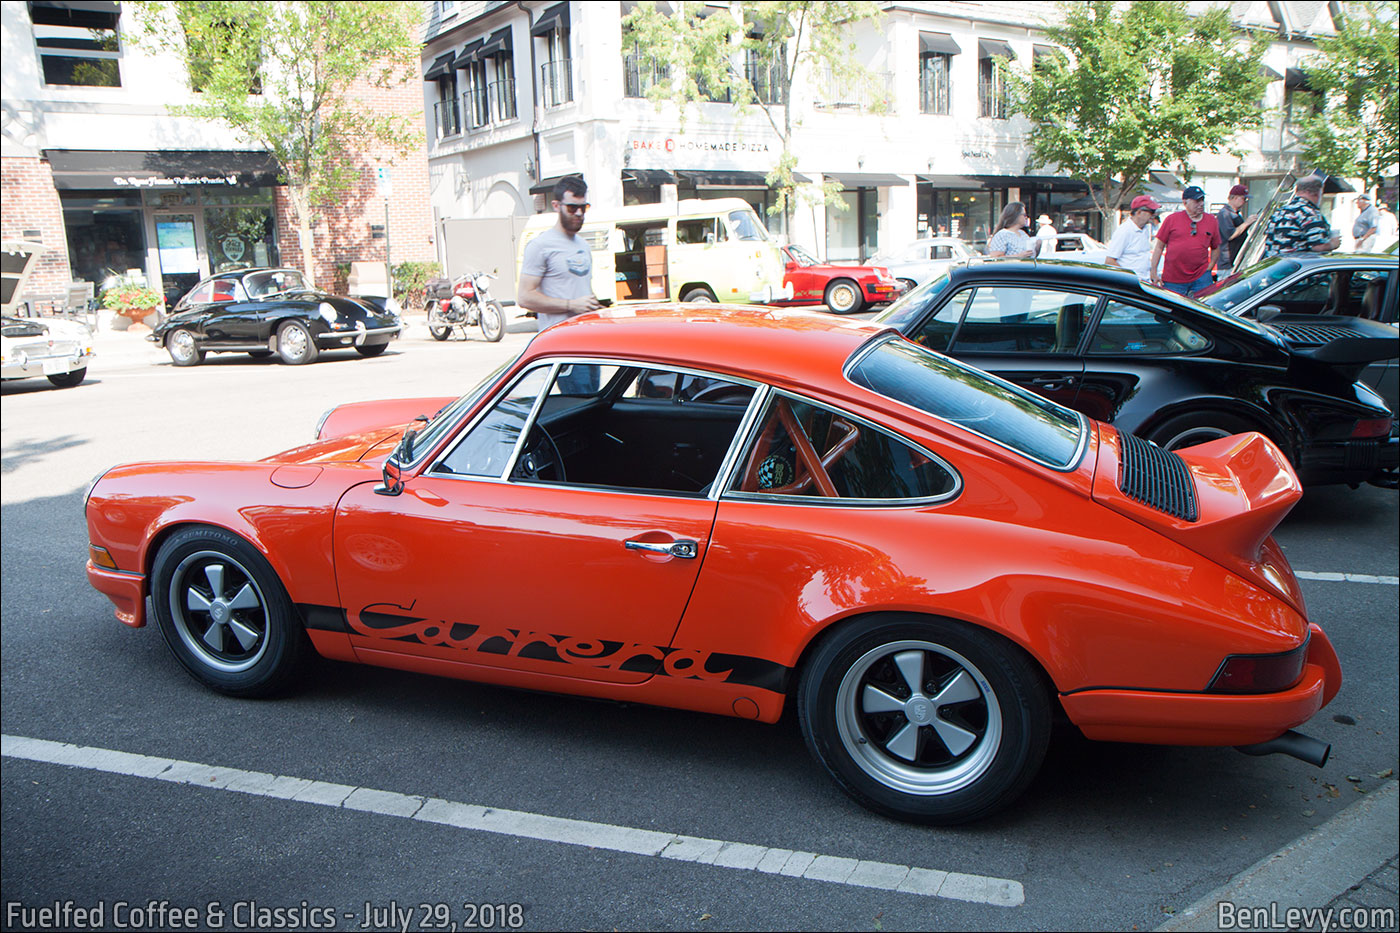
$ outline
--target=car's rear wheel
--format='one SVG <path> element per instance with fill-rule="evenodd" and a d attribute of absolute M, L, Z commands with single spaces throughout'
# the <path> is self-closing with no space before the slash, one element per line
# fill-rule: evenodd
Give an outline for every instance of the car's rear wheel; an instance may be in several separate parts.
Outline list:
<path fill-rule="evenodd" d="M 828 284 L 824 294 L 824 303 L 831 312 L 839 314 L 845 314 L 859 311 L 863 303 L 860 289 L 857 283 L 847 279 L 838 279 Z"/>
<path fill-rule="evenodd" d="M 368 344 L 356 346 L 357 352 L 364 357 L 375 357 L 384 353 L 388 346 L 387 341 L 386 343 Z"/>
<path fill-rule="evenodd" d="M 175 366 L 191 366 L 199 364 L 205 359 L 206 353 L 198 347 L 197 338 L 193 332 L 184 328 L 180 328 L 171 332 L 166 338 L 165 344 Z"/>
<path fill-rule="evenodd" d="M 282 584 L 264 558 L 247 542 L 222 528 L 194 527 L 175 532 L 159 549 L 153 565 L 151 593 L 157 625 L 173 654 L 194 678 L 214 690 L 234 696 L 264 696 L 281 690 L 295 671 L 305 651 L 306 633 Z"/>
<path fill-rule="evenodd" d="M 715 303 L 717 299 L 713 293 L 707 288 L 703 287 L 694 287 L 685 291 L 681 296 L 681 301 L 685 302 L 702 303 Z"/>
<path fill-rule="evenodd" d="M 1050 702 L 1040 672 L 1019 647 L 988 632 L 950 620 L 916 616 L 881 616 L 846 626 L 820 645 L 803 671 L 798 693 L 798 719 L 811 752 L 850 796 L 875 811 L 906 820 L 945 825 L 977 820 L 1009 804 L 1029 785 L 1043 761 L 1051 725 Z"/>
<path fill-rule="evenodd" d="M 485 339 L 490 342 L 498 342 L 502 339 L 505 328 L 505 317 L 503 309 L 499 302 L 492 300 L 481 306 L 480 311 L 479 325 Z"/>
<path fill-rule="evenodd" d="M 265 359 L 270 357 L 273 355 L 272 351 L 266 349 L 248 350 L 247 352 L 249 356 L 254 359 Z"/>
<path fill-rule="evenodd" d="M 48 381 L 53 385 L 60 388 L 69 388 L 77 386 L 84 381 L 86 374 L 87 368 L 83 367 L 66 373 L 58 374 L 51 374 L 47 376 Z"/>
<path fill-rule="evenodd" d="M 1221 438 L 1257 429 L 1241 418 L 1227 413 L 1203 413 L 1182 415 L 1171 418 L 1152 430 L 1147 439 L 1167 450 L 1176 451 Z"/>
<path fill-rule="evenodd" d="M 282 325 L 278 332 L 277 351 L 282 361 L 293 366 L 314 362 L 318 352 L 315 342 L 309 330 L 302 324 L 296 321 L 291 321 Z"/>

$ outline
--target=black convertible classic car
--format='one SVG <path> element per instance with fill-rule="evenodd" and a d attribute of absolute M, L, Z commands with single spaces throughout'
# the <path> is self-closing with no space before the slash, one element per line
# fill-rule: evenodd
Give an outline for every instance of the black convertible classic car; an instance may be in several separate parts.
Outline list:
<path fill-rule="evenodd" d="M 222 273 L 202 280 L 177 303 L 170 316 L 156 327 L 149 339 L 166 348 L 176 366 L 191 366 L 202 362 L 207 352 L 244 352 L 256 358 L 276 354 L 287 364 L 311 363 L 322 349 L 352 347 L 365 358 L 380 355 L 403 328 L 396 303 L 392 298 L 332 296 L 307 283 L 299 271 L 286 268 L 255 268 Z"/>
<path fill-rule="evenodd" d="M 1369 363 L 1400 356 L 1400 340 L 1393 326 L 1349 315 L 1329 318 L 1326 327 L 1280 327 L 1235 316 L 1138 281 L 1131 271 L 1087 264 L 1012 259 L 959 266 L 903 297 L 878 318 L 921 344 L 964 361 L 1171 450 L 1250 430 L 1265 434 L 1288 455 L 1304 484 L 1394 482 L 1400 443 L 1391 432 L 1392 414 L 1382 397 L 1358 378 Z"/>

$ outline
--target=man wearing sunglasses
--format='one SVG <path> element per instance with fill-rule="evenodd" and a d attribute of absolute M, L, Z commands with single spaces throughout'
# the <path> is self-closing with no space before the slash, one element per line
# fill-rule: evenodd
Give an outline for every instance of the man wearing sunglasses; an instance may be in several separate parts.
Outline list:
<path fill-rule="evenodd" d="M 1201 187 L 1193 185 L 1183 191 L 1183 209 L 1168 216 L 1157 232 L 1151 256 L 1152 283 L 1188 297 L 1209 287 L 1213 281 L 1211 270 L 1217 260 L 1221 241 L 1217 219 L 1205 212 L 1205 193 Z M 1166 258 L 1160 268 L 1157 263 L 1164 253 Z"/>
<path fill-rule="evenodd" d="M 603 307 L 593 294 L 591 253 L 587 242 L 578 235 L 588 210 L 587 186 L 582 176 L 563 177 L 554 187 L 552 205 L 558 216 L 558 223 L 529 242 L 524 248 L 516 298 L 521 306 L 536 313 L 538 329 L 542 330 L 575 316 Z"/>

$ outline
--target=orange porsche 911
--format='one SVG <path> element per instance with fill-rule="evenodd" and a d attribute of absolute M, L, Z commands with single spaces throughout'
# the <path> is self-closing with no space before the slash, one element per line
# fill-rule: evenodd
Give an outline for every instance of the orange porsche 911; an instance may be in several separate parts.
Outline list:
<path fill-rule="evenodd" d="M 1334 697 L 1342 678 L 1329 638 L 1309 621 L 1297 581 L 1271 533 L 1301 494 L 1289 462 L 1267 438 L 1251 432 L 1171 453 L 915 344 L 880 326 L 797 312 L 676 306 L 605 311 L 554 327 L 467 395 L 341 405 L 325 416 L 313 443 L 255 462 L 142 463 L 111 468 L 87 494 L 91 584 L 111 598 L 122 623 L 143 627 L 149 611 L 174 654 L 197 680 L 230 696 L 266 695 L 292 686 L 309 655 L 519 687 L 640 702 L 774 722 L 790 702 L 813 755 L 849 795 L 876 812 L 942 825 L 974 820 L 1008 805 L 1030 784 L 1044 758 L 1057 708 L 1090 739 L 1280 751 L 1321 766 L 1329 747 L 1294 731 Z"/>

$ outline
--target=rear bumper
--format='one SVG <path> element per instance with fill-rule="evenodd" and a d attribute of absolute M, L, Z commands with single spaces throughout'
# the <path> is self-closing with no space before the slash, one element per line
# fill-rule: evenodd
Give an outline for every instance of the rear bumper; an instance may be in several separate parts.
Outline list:
<path fill-rule="evenodd" d="M 120 622 L 132 627 L 143 627 L 146 623 L 145 603 L 146 589 L 146 577 L 141 574 L 110 570 L 98 567 L 90 559 L 85 567 L 89 584 L 109 598 L 115 607 L 115 615 Z"/>
<path fill-rule="evenodd" d="M 1268 741 L 1308 721 L 1334 697 L 1342 682 L 1341 667 L 1329 640 L 1317 625 L 1310 625 L 1311 637 L 1303 676 L 1295 686 L 1279 693 L 1256 695 L 1148 692 L 1119 689 L 1087 690 L 1060 697 L 1065 712 L 1087 737 L 1093 740 L 1193 746 L 1236 746 Z"/>
<path fill-rule="evenodd" d="M 1303 450 L 1297 472 L 1304 485 L 1319 485 L 1343 483 L 1357 484 L 1366 482 L 1378 473 L 1400 469 L 1400 437 L 1392 433 L 1385 437 L 1313 444 Z"/>
<path fill-rule="evenodd" d="M 883 302 L 891 301 L 900 296 L 907 290 L 903 282 L 893 282 L 887 283 L 877 282 L 865 284 L 865 291 L 868 301 Z"/>

